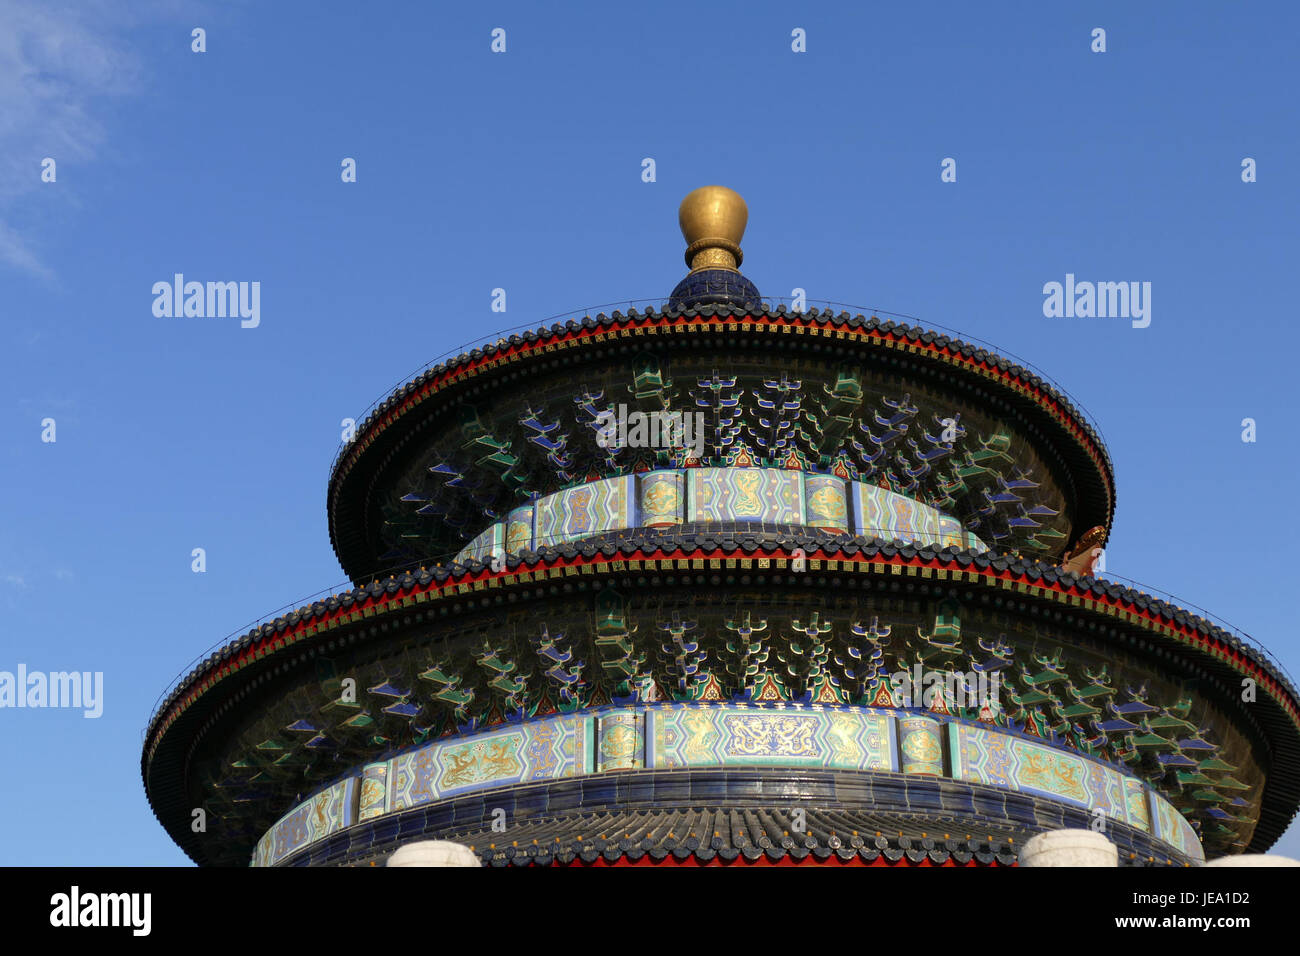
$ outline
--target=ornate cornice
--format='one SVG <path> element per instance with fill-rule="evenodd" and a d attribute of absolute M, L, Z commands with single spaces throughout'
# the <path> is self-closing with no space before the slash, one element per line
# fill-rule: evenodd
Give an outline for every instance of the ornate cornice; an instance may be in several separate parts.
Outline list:
<path fill-rule="evenodd" d="M 284 652 L 299 643 L 381 615 L 428 602 L 470 600 L 479 592 L 542 583 L 575 575 L 734 570 L 785 575 L 790 570 L 793 547 L 762 548 L 764 555 L 746 554 L 743 548 L 703 547 L 683 541 L 671 542 L 677 535 L 648 535 L 625 542 L 621 548 L 598 543 L 532 552 L 510 560 L 505 571 L 495 573 L 483 562 L 404 575 L 336 595 L 268 623 L 222 649 L 195 671 L 168 697 L 149 725 L 147 754 L 180 714 L 211 689 L 255 663 Z M 878 575 L 981 586 L 1069 605 L 1166 636 L 1189 649 L 1203 653 L 1260 682 L 1260 687 L 1280 704 L 1300 730 L 1300 693 L 1249 645 L 1204 619 L 1159 599 L 1102 579 L 1072 575 L 1055 566 L 970 552 L 936 551 L 863 543 L 861 539 L 803 544 L 811 536 L 795 536 L 805 550 L 808 572 L 821 577 L 836 573 Z M 666 539 L 662 548 L 649 544 L 654 537 Z"/>
<path fill-rule="evenodd" d="M 1300 695 L 1275 667 L 1250 645 L 1199 617 L 1160 600 L 1101 579 L 1077 576 L 1051 565 L 966 552 L 895 546 L 872 541 L 815 534 L 782 536 L 649 534 L 618 542 L 608 540 L 524 553 L 498 572 L 477 561 L 395 577 L 321 601 L 262 626 L 215 654 L 186 678 L 155 715 L 146 735 L 141 771 L 156 814 L 174 830 L 176 812 L 188 805 L 182 768 L 185 757 L 214 720 L 265 681 L 312 655 L 379 637 L 414 613 L 450 614 L 459 609 L 545 596 L 556 588 L 600 589 L 608 580 L 647 579 L 707 587 L 713 578 L 749 585 L 779 587 L 799 582 L 841 589 L 868 586 L 939 592 L 948 588 L 1009 605 L 1058 609 L 1082 624 L 1092 620 L 1114 631 L 1110 639 L 1147 655 L 1182 659 L 1235 694 L 1235 682 L 1248 678 L 1258 685 L 1260 703 L 1247 717 L 1269 746 L 1270 771 L 1254 843 L 1269 846 L 1289 823 L 1300 794 Z M 792 571 L 795 547 L 806 553 L 806 571 Z M 154 766 L 162 750 L 167 759 Z"/>
<path fill-rule="evenodd" d="M 1041 797 L 948 780 L 932 782 L 952 800 L 987 801 L 999 809 L 974 830 L 916 812 L 906 804 L 907 780 L 899 775 L 844 774 L 810 769 L 730 767 L 726 768 L 619 773 L 601 784 L 613 797 L 613 807 L 537 813 L 536 807 L 550 803 L 567 807 L 581 803 L 581 777 L 499 789 L 488 802 L 479 795 L 466 795 L 405 811 L 397 819 L 429 839 L 447 839 L 467 845 L 489 866 L 738 865 L 1013 866 L 1032 829 L 1024 821 L 1052 827 L 1087 827 L 1093 818 L 1086 811 Z M 402 840 L 383 833 L 394 829 L 392 820 L 374 820 L 331 835 L 286 857 L 278 866 L 380 865 Z M 1120 845 L 1121 866 L 1191 866 L 1191 861 L 1139 830 L 1116 822 L 1110 832 Z M 766 795 L 759 785 L 795 788 L 810 805 L 797 822 L 788 807 Z M 735 783 L 723 805 L 680 795 L 718 789 Z M 494 808 L 500 808 L 514 824 L 506 835 L 492 829 Z"/>
<path fill-rule="evenodd" d="M 345 569 L 365 564 L 367 545 L 357 537 L 357 524 L 378 473 L 392 453 L 394 436 L 416 408 L 450 390 L 496 377 L 524 363 L 562 359 L 585 348 L 641 340 L 645 346 L 655 341 L 688 342 L 710 336 L 740 336 L 756 344 L 773 343 L 800 348 L 863 348 L 910 362 L 931 363 L 982 382 L 1036 410 L 1067 436 L 1086 472 L 1100 483 L 1095 515 L 1086 516 L 1086 526 L 1111 526 L 1115 503 L 1113 468 L 1107 451 L 1094 429 L 1065 397 L 1039 377 L 987 350 L 920 328 L 843 313 L 788 313 L 784 306 L 758 315 L 721 306 L 675 312 L 613 313 L 510 337 L 435 366 L 392 394 L 359 426 L 355 440 L 343 451 L 332 470 L 328 498 L 331 542 Z"/>

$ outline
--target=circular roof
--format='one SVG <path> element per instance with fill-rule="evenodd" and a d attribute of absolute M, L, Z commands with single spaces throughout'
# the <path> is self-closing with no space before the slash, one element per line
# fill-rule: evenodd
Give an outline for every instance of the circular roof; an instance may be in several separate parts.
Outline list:
<path fill-rule="evenodd" d="M 1106 580 L 1075 575 L 1051 565 L 1004 556 L 904 546 L 819 533 L 776 535 L 756 531 L 683 535 L 667 532 L 550 548 L 509 559 L 504 571 L 495 572 L 480 562 L 399 576 L 315 603 L 250 632 L 195 668 L 165 700 L 148 727 L 142 758 L 144 784 L 155 813 L 174 838 L 197 862 L 216 862 L 250 849 L 267 825 L 293 805 L 303 782 L 287 772 L 268 776 L 269 802 L 243 804 L 251 815 L 244 826 L 232 818 L 229 831 L 194 834 L 190 826 L 192 808 L 203 804 L 205 784 L 192 774 L 195 749 L 206 741 L 229 741 L 234 727 L 282 701 L 283 680 L 298 669 L 335 654 L 372 654 L 390 645 L 396 635 L 428 631 L 431 623 L 502 604 L 540 600 L 562 588 L 600 589 L 613 580 L 635 589 L 637 574 L 698 590 L 719 574 L 747 575 L 748 586 L 782 589 L 798 582 L 797 594 L 814 587 L 837 593 L 872 587 L 934 595 L 937 586 L 1033 619 L 1060 616 L 1114 644 L 1115 654 L 1137 654 L 1164 669 L 1176 668 L 1200 675 L 1202 694 L 1228 708 L 1243 678 L 1257 682 L 1259 701 L 1240 717 L 1227 716 L 1233 727 L 1265 741 L 1266 783 L 1250 849 L 1267 849 L 1288 826 L 1300 801 L 1300 694 L 1272 662 L 1250 644 L 1187 611 Z M 797 548 L 803 549 L 808 569 L 792 577 L 789 563 Z M 294 754 L 284 754 L 291 771 Z"/>
<path fill-rule="evenodd" d="M 363 422 L 334 465 L 327 492 L 330 535 L 337 557 L 352 580 L 445 560 L 482 529 L 534 494 L 663 463 L 628 459 L 612 468 L 581 410 L 666 400 L 676 408 L 712 407 L 730 399 L 754 454 L 764 451 L 752 437 L 773 401 L 794 398 L 800 422 L 790 438 L 810 471 L 829 471 L 838 457 L 862 476 L 946 510 L 996 547 L 1058 559 L 1067 546 L 1093 526 L 1109 532 L 1115 505 L 1112 461 L 1096 431 L 1064 395 L 1032 372 L 984 349 L 923 329 L 859 315 L 708 306 L 697 309 L 603 314 L 500 340 L 437 365 L 392 394 Z M 960 418 L 963 438 L 945 448 L 932 443 L 945 427 L 929 418 Z M 1004 541 L 976 526 L 981 513 L 1010 529 Z M 420 523 L 413 516 L 419 506 L 439 520 Z M 549 406 L 540 391 L 543 382 L 555 383 Z M 1051 526 L 1041 541 L 1030 540 L 1039 523 Z M 636 364 L 647 354 L 658 365 L 646 371 Z M 801 374 L 815 377 L 800 395 Z M 418 504 L 404 510 L 402 496 Z"/>

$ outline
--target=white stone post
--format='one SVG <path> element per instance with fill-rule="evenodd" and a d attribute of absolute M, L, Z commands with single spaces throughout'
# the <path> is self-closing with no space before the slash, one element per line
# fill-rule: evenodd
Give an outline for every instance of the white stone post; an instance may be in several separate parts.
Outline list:
<path fill-rule="evenodd" d="M 1042 832 L 1031 838 L 1020 852 L 1018 860 L 1020 866 L 1029 867 L 1118 867 L 1118 850 L 1103 834 L 1088 829 L 1061 829 Z"/>
<path fill-rule="evenodd" d="M 448 841 L 420 841 L 404 844 L 388 858 L 386 866 L 429 867 L 480 867 L 481 863 L 476 854 L 464 845 Z"/>

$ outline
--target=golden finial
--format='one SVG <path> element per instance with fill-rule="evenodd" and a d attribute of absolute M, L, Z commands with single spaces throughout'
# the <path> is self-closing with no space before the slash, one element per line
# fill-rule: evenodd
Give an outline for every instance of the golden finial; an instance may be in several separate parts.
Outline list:
<path fill-rule="evenodd" d="M 688 244 L 684 258 L 692 273 L 709 268 L 736 271 L 744 258 L 739 244 L 747 224 L 747 207 L 742 197 L 731 189 L 717 185 L 698 188 L 684 198 L 679 209 L 680 228 Z"/>

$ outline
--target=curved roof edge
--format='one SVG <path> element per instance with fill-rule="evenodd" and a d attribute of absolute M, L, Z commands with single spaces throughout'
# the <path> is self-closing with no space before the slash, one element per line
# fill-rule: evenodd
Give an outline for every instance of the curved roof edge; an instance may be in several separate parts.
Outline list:
<path fill-rule="evenodd" d="M 215 652 L 183 678 L 157 708 L 146 730 L 146 754 L 163 718 L 207 677 L 231 673 L 243 666 L 235 662 L 244 654 L 260 658 L 282 647 L 287 636 L 306 637 L 320 628 L 328 629 L 402 605 L 405 598 L 484 580 L 510 578 L 537 568 L 672 556 L 745 557 L 761 551 L 764 558 L 802 547 L 806 559 L 897 564 L 961 571 L 1090 598 L 1101 607 L 1145 618 L 1199 636 L 1198 645 L 1213 641 L 1259 668 L 1290 698 L 1290 710 L 1300 730 L 1300 691 L 1263 651 L 1221 627 L 1174 604 L 1103 578 L 1074 574 L 1058 566 L 1009 555 L 883 541 L 879 539 L 809 531 L 769 536 L 759 532 L 704 532 L 685 535 L 668 530 L 645 529 L 637 534 L 594 538 L 512 554 L 505 560 L 505 571 L 492 572 L 490 562 L 472 559 L 445 567 L 408 572 L 339 593 L 261 625 Z"/>
<path fill-rule="evenodd" d="M 936 332 L 873 317 L 826 311 L 789 312 L 784 305 L 756 313 L 724 306 L 672 311 L 632 310 L 554 324 L 548 329 L 515 334 L 433 366 L 385 398 L 357 428 L 355 439 L 344 447 L 332 465 L 327 495 L 330 542 L 345 571 L 355 580 L 357 541 L 340 539 L 337 513 L 341 488 L 366 451 L 406 414 L 445 387 L 535 354 L 606 340 L 604 336 L 652 333 L 669 326 L 689 332 L 732 331 L 758 331 L 748 326 L 788 329 L 792 333 L 858 338 L 857 344 L 885 348 L 944 363 L 987 379 L 1030 400 L 1072 438 L 1094 465 L 1104 492 L 1104 526 L 1109 534 L 1116 503 L 1113 466 L 1108 450 L 1095 428 L 1059 389 L 1036 374 L 988 350 Z"/>

